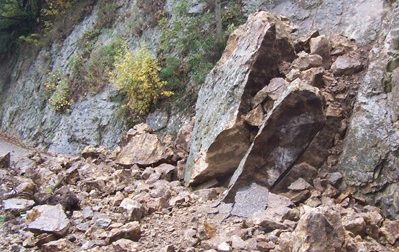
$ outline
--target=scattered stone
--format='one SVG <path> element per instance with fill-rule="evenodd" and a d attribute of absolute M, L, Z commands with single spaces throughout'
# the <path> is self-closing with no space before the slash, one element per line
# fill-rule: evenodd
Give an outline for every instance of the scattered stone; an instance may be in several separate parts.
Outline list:
<path fill-rule="evenodd" d="M 287 81 L 282 78 L 273 78 L 267 86 L 266 86 L 257 93 L 254 97 L 252 101 L 252 106 L 255 107 L 262 103 L 268 98 L 269 98 L 274 101 L 278 99 L 281 95 L 287 88 L 288 84 Z"/>
<path fill-rule="evenodd" d="M 293 240 L 292 246 L 294 251 L 302 251 L 306 252 L 315 251 L 339 251 L 342 247 L 344 243 L 344 231 L 341 224 L 339 222 L 340 220 L 339 213 L 332 209 L 329 208 L 325 209 L 321 208 L 321 209 L 316 208 L 303 215 L 299 221 L 297 226 L 292 234 Z"/>
<path fill-rule="evenodd" d="M 382 227 L 380 228 L 381 232 L 385 237 L 388 242 L 392 245 L 394 245 L 399 238 L 399 220 L 392 221 L 388 220 L 385 220 Z"/>
<path fill-rule="evenodd" d="M 300 52 L 297 59 L 293 61 L 292 66 L 302 71 L 302 70 L 306 70 L 313 67 L 318 67 L 322 65 L 323 58 L 319 55 L 315 54 L 308 54 L 305 52 Z"/>
<path fill-rule="evenodd" d="M 221 252 L 228 252 L 232 251 L 232 250 L 230 246 L 227 242 L 223 242 L 219 244 L 217 248 L 218 251 Z"/>
<path fill-rule="evenodd" d="M 300 191 L 304 190 L 309 189 L 312 187 L 307 181 L 302 178 L 299 178 L 299 179 L 292 183 L 288 188 L 290 190 L 296 191 Z"/>
<path fill-rule="evenodd" d="M 262 106 L 259 105 L 252 110 L 245 116 L 245 120 L 249 125 L 257 127 L 261 126 L 264 118 L 264 115 Z"/>
<path fill-rule="evenodd" d="M 122 149 L 120 153 L 117 158 L 116 162 L 120 164 L 126 166 L 130 166 L 135 165 L 146 167 L 151 165 L 156 164 L 163 160 L 170 158 L 171 154 L 168 149 L 163 146 L 157 135 L 148 133 L 149 130 L 147 126 L 143 125 L 136 125 L 132 132 L 128 133 L 129 137 L 129 141 Z M 141 146 L 141 148 L 137 148 L 137 146 Z"/>
<path fill-rule="evenodd" d="M 338 57 L 331 67 L 331 69 L 336 76 L 345 75 L 350 75 L 359 71 L 362 70 L 362 63 L 358 60 L 354 58 L 347 55 L 343 55 Z"/>
<path fill-rule="evenodd" d="M 27 220 L 31 222 L 28 225 L 28 230 L 38 233 L 53 233 L 60 236 L 64 236 L 67 232 L 70 225 L 69 219 L 67 218 L 61 205 L 59 204 L 54 206 L 50 205 L 43 205 L 35 207 L 27 213 Z"/>
<path fill-rule="evenodd" d="M 366 228 L 366 223 L 363 217 L 358 217 L 351 215 L 347 216 L 345 216 L 342 220 L 342 224 L 345 229 L 351 232 L 355 235 L 359 235 L 363 236 L 365 234 Z"/>
<path fill-rule="evenodd" d="M 110 243 L 111 243 L 120 239 L 128 239 L 133 241 L 137 241 L 140 239 L 141 235 L 141 230 L 139 222 L 135 221 L 136 222 L 130 222 L 118 228 L 115 228 L 110 231 L 108 235 L 108 239 Z"/>
<path fill-rule="evenodd" d="M 35 204 L 35 202 L 31 200 L 22 199 L 18 198 L 11 198 L 13 199 L 8 199 L 3 201 L 3 204 L 4 210 L 24 211 L 28 210 L 34 206 Z"/>
<path fill-rule="evenodd" d="M 65 239 L 60 239 L 58 240 L 49 242 L 42 245 L 41 248 L 43 252 L 55 252 L 59 251 L 60 252 L 75 251 L 76 249 L 76 248 L 73 243 Z"/>
<path fill-rule="evenodd" d="M 120 207 L 126 211 L 127 215 L 129 221 L 138 221 L 142 219 L 144 217 L 145 213 L 145 209 L 142 204 L 132 199 L 126 198 L 121 202 Z"/>
<path fill-rule="evenodd" d="M 140 247 L 138 243 L 128 239 L 123 239 L 123 238 L 117 240 L 112 243 L 112 247 L 113 251 L 120 252 L 138 252 L 140 251 Z"/>
<path fill-rule="evenodd" d="M 342 181 L 343 177 L 343 175 L 339 172 L 335 172 L 333 173 L 328 173 L 325 178 L 325 179 L 331 183 L 331 185 L 336 186 Z"/>
<path fill-rule="evenodd" d="M 314 38 L 312 38 L 310 40 L 310 50 L 311 54 L 316 54 L 320 55 L 324 59 L 328 59 L 330 56 L 331 46 L 329 40 L 326 36 L 322 35 Z"/>

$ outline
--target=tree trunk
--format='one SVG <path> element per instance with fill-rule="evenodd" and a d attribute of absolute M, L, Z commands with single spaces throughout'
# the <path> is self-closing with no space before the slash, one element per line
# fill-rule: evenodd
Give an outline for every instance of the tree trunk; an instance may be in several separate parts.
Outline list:
<path fill-rule="evenodd" d="M 222 43 L 223 41 L 223 31 L 222 22 L 221 5 L 221 0 L 215 0 L 215 14 L 216 32 L 216 39 L 217 43 Z"/>

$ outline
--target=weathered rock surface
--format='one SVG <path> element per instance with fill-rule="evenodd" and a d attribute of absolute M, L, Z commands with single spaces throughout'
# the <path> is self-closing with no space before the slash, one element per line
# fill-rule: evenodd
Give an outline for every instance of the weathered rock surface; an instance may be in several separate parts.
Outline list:
<path fill-rule="evenodd" d="M 143 124 L 138 124 L 133 129 L 128 132 L 128 142 L 122 149 L 117 158 L 117 163 L 127 166 L 137 165 L 140 166 L 144 166 L 144 167 L 157 164 L 166 159 L 170 157 L 172 153 L 162 144 L 160 140 L 156 134 L 151 134 L 151 130 L 147 125 Z M 142 146 L 141 148 L 137 148 L 137 146 Z"/>
<path fill-rule="evenodd" d="M 399 27 L 399 9 L 397 6 L 391 15 L 387 16 L 387 36 L 372 49 L 369 58 L 370 64 L 366 74 L 362 80 L 354 110 L 345 139 L 343 151 L 337 168 L 344 174 L 344 179 L 347 184 L 361 188 L 360 193 L 364 195 L 367 194 L 366 199 L 371 203 L 378 203 L 389 216 L 399 216 L 399 192 L 398 188 L 399 174 L 398 165 L 399 159 L 397 154 L 399 139 L 399 131 L 397 126 L 398 88 L 399 84 L 397 76 L 397 61 L 393 55 L 398 53 L 397 43 L 399 36 L 397 31 Z"/>
<path fill-rule="evenodd" d="M 289 41 L 289 26 L 278 18 L 265 12 L 259 12 L 249 17 L 248 22 L 237 29 L 230 37 L 225 51 L 221 59 L 208 76 L 199 93 L 196 109 L 196 122 L 194 128 L 192 142 L 185 173 L 185 182 L 192 184 L 197 184 L 203 182 L 208 178 L 228 175 L 232 173 L 249 147 L 249 133 L 241 119 L 241 115 L 244 111 L 249 112 L 249 97 L 253 96 L 267 83 L 279 73 L 278 64 L 284 60 L 289 60 L 293 58 L 293 49 Z"/>
<path fill-rule="evenodd" d="M 67 218 L 61 205 L 59 204 L 55 206 L 47 205 L 43 205 L 35 207 L 27 213 L 27 218 L 32 222 L 27 226 L 30 231 L 42 233 L 51 233 L 56 234 L 61 236 L 66 234 L 70 225 L 69 219 Z"/>
<path fill-rule="evenodd" d="M 3 206 L 5 210 L 15 210 L 22 211 L 30 209 L 35 203 L 33 200 L 29 200 L 16 198 L 11 198 L 13 199 L 8 199 L 3 201 Z"/>
<path fill-rule="evenodd" d="M 279 181 L 281 176 L 288 172 L 324 124 L 323 102 L 317 89 L 313 87 L 298 82 L 290 85 L 288 89 L 277 102 L 265 121 L 251 146 L 230 181 L 228 194 L 224 201 L 229 202 L 234 202 L 241 207 L 241 205 L 236 197 L 242 191 L 246 191 L 254 197 L 263 194 L 262 190 L 253 190 L 255 184 L 257 188 L 266 188 L 264 190 L 271 188 Z"/>
<path fill-rule="evenodd" d="M 305 252 L 316 251 L 323 251 L 330 252 L 340 251 L 343 247 L 345 236 L 344 230 L 340 221 L 340 217 L 338 212 L 333 210 L 335 209 L 321 208 L 319 209 L 312 209 L 301 217 L 295 230 L 292 235 L 293 239 L 293 245 L 292 247 L 293 251 L 301 251 Z"/>

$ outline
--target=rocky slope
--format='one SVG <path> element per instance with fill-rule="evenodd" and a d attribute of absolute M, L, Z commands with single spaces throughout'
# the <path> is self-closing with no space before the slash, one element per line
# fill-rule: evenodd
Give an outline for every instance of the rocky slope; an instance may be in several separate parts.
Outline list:
<path fill-rule="evenodd" d="M 70 75 L 69 65 L 72 58 L 80 52 L 79 41 L 92 31 L 101 18 L 101 1 L 84 1 L 89 3 L 89 7 L 82 7 L 72 15 L 82 15 L 77 22 L 63 28 L 67 33 L 58 35 L 63 38 L 51 41 L 48 47 L 41 48 L 37 51 L 30 48 L 18 51 L 10 58 L 2 59 L 0 85 L 1 92 L 0 105 L 0 124 L 1 130 L 22 138 L 23 140 L 41 148 L 56 152 L 69 153 L 77 153 L 86 145 L 103 145 L 112 147 L 116 145 L 126 127 L 125 118 L 118 116 L 119 110 L 118 96 L 113 85 L 102 84 L 108 86 L 97 95 L 89 94 L 76 101 L 69 112 L 65 114 L 56 113 L 49 106 L 44 84 L 51 71 L 61 70 Z M 294 21 L 299 33 L 304 34 L 315 29 L 321 30 L 323 34 L 340 33 L 362 44 L 374 42 L 388 30 L 380 28 L 384 25 L 384 18 L 390 11 L 389 1 L 380 0 L 364 1 L 323 1 L 319 0 L 305 1 L 288 1 L 244 0 L 241 5 L 246 16 L 257 10 L 268 10 L 275 14 L 284 15 Z M 149 13 L 141 1 L 117 0 L 115 4 L 117 8 L 110 15 L 114 16 L 92 46 L 97 47 L 106 44 L 116 37 L 121 36 L 126 37 L 132 51 L 144 41 L 155 54 L 159 46 L 160 30 L 158 25 L 146 25 L 139 34 L 132 29 L 134 22 L 143 18 L 152 19 L 151 8 Z M 174 111 L 160 111 L 150 116 L 149 124 L 161 122 L 161 128 L 167 127 L 168 132 L 175 132 L 187 118 L 183 113 L 178 114 Z M 161 9 L 170 16 L 178 1 L 157 1 L 162 3 Z M 190 10 L 193 14 L 201 12 L 204 6 L 193 0 Z"/>
<path fill-rule="evenodd" d="M 267 207 L 247 217 L 236 216 L 229 206 L 220 203 L 225 187 L 202 187 L 195 191 L 190 190 L 182 184 L 183 172 L 180 160 L 187 155 L 181 143 L 188 140 L 190 128 L 180 131 L 180 143 L 157 138 L 146 125 L 138 125 L 128 133 L 127 142 L 132 143 L 142 140 L 147 148 L 130 148 L 129 144 L 111 151 L 101 148 L 87 147 L 78 157 L 52 156 L 38 152 L 18 156 L 17 161 L 9 163 L 8 157 L 1 157 L 0 172 L 2 207 L 0 211 L 2 219 L 0 247 L 3 251 L 210 251 L 397 251 L 399 240 L 399 221 L 383 217 L 381 209 L 366 204 L 349 193 L 338 189 L 343 175 L 337 172 L 318 176 L 310 183 L 299 177 L 287 187 L 287 192 L 282 194 L 266 193 Z"/>
<path fill-rule="evenodd" d="M 26 76 L 14 73 L 10 78 L 17 84 L 6 88 L 2 100 L 2 128 L 41 143 L 52 151 L 74 152 L 86 145 L 78 156 L 67 156 L 38 152 L 19 157 L 6 155 L 0 159 L 2 236 L 0 246 L 5 251 L 332 251 L 397 251 L 399 246 L 398 129 L 398 35 L 399 6 L 397 2 L 373 0 L 369 1 L 243 1 L 243 7 L 249 14 L 253 8 L 272 10 L 252 13 L 246 23 L 232 33 L 222 57 L 208 76 L 199 93 L 193 120 L 179 119 L 181 115 L 169 116 L 159 111 L 150 116 L 149 125 L 138 124 L 113 148 L 86 146 L 87 144 L 115 146 L 123 130 L 123 122 L 111 120 L 118 106 L 109 99 L 112 88 L 74 104 L 69 114 L 57 115 L 38 99 L 40 83 L 26 84 L 33 78 L 43 78 L 39 72 L 42 51 Z M 174 136 L 167 134 L 158 135 L 153 131 L 167 126 L 179 132 Z M 61 63 L 67 53 L 62 46 L 55 56 Z M 87 120 L 87 113 L 98 119 Z M 17 109 L 24 103 L 27 109 Z M 291 17 L 276 16 L 273 12 Z M 95 18 L 95 8 L 90 17 Z M 112 30 L 120 30 L 116 24 Z"/>

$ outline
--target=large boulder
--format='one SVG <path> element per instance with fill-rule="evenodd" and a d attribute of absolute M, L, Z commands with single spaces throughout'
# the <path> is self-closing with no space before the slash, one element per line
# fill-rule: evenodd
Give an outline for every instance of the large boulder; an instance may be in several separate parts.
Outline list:
<path fill-rule="evenodd" d="M 208 179 L 232 174 L 245 154 L 250 144 L 249 132 L 243 121 L 242 116 L 250 111 L 251 98 L 268 83 L 272 78 L 280 76 L 278 65 L 284 61 L 291 61 L 294 57 L 294 51 L 290 41 L 290 35 L 291 27 L 280 18 L 265 12 L 259 12 L 249 16 L 248 21 L 237 29 L 230 37 L 224 53 L 221 59 L 209 74 L 199 93 L 196 108 L 196 118 L 192 142 L 185 173 L 185 181 L 192 185 L 198 184 Z"/>
<path fill-rule="evenodd" d="M 140 124 L 131 129 L 128 133 L 128 140 L 127 144 L 123 147 L 117 158 L 116 162 L 121 165 L 128 166 L 136 165 L 144 167 L 160 164 L 163 161 L 169 158 L 173 154 L 160 140 L 156 134 L 152 134 L 152 130 L 145 124 Z"/>
<path fill-rule="evenodd" d="M 289 86 L 287 91 L 276 102 L 274 107 L 268 115 L 260 129 L 255 139 L 230 181 L 228 194 L 223 201 L 234 204 L 233 213 L 235 208 L 243 208 L 252 207 L 249 203 L 242 204 L 242 200 L 247 201 L 249 198 L 241 199 L 240 195 L 245 191 L 255 201 L 257 205 L 261 204 L 258 199 L 263 196 L 266 190 L 271 188 L 286 175 L 310 143 L 314 137 L 324 125 L 325 119 L 323 108 L 323 100 L 317 88 L 302 83 L 298 81 Z M 260 209 L 253 208 L 247 211 L 255 211 Z"/>

